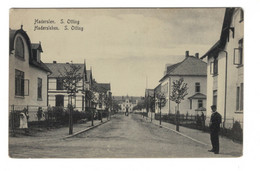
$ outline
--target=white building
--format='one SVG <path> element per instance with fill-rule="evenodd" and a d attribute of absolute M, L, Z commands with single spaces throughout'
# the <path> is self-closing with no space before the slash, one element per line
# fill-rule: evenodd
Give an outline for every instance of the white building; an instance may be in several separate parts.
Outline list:
<path fill-rule="evenodd" d="M 205 108 L 206 106 L 207 79 L 207 64 L 198 58 L 198 53 L 194 56 L 190 56 L 188 51 L 186 51 L 185 59 L 181 62 L 172 65 L 166 66 L 165 74 L 160 81 L 160 90 L 164 95 L 166 99 L 166 104 L 161 110 L 162 114 L 175 114 L 177 111 L 177 104 L 169 99 L 172 91 L 173 81 L 182 78 L 184 79 L 184 83 L 187 83 L 188 88 L 187 93 L 189 94 L 185 96 L 184 100 L 182 100 L 179 106 L 181 114 L 193 114 L 191 115 L 197 114 L 196 109 L 201 108 Z M 203 112 L 206 114 L 206 111 Z"/>
<path fill-rule="evenodd" d="M 243 75 L 244 70 L 243 61 L 244 61 L 243 54 L 243 39 L 244 35 L 243 30 L 244 25 L 243 16 L 243 10 L 240 8 L 226 8 L 223 24 L 219 41 L 203 56 L 201 58 L 207 57 L 208 64 L 207 67 L 207 74 L 208 78 L 207 83 L 207 97 L 208 95 L 207 104 L 207 110 L 210 111 L 210 107 L 213 103 L 217 106 L 217 110 L 222 116 L 223 125 L 227 128 L 232 127 L 234 121 L 238 121 L 242 123 L 243 119 L 243 91 L 244 87 L 243 80 Z"/>
<path fill-rule="evenodd" d="M 70 100 L 72 100 L 72 104 L 75 108 L 76 110 L 80 111 L 84 111 L 85 109 L 86 104 L 85 95 L 85 90 L 90 87 L 86 85 L 87 76 L 85 63 L 83 64 L 78 64 L 62 63 L 58 63 L 54 60 L 53 63 L 45 63 L 52 72 L 53 73 L 48 76 L 48 105 L 53 106 L 60 106 L 67 107 L 69 103 L 70 105 Z M 81 75 L 81 80 L 78 82 L 77 87 L 78 90 L 75 97 L 69 98 L 69 95 L 63 85 L 64 84 L 63 79 L 64 74 L 67 69 L 67 71 L 71 70 L 71 65 L 73 65 L 80 68 L 77 73 Z"/>
<path fill-rule="evenodd" d="M 18 30 L 10 30 L 10 35 L 9 66 L 9 100 L 10 110 L 23 110 L 23 108 L 27 108 L 29 112 L 29 121 L 33 121 L 37 120 L 37 114 L 38 107 L 47 107 L 47 75 L 51 72 L 47 66 L 41 61 L 41 57 L 42 49 L 41 43 L 31 43 L 30 39 L 26 32 L 22 28 Z"/>

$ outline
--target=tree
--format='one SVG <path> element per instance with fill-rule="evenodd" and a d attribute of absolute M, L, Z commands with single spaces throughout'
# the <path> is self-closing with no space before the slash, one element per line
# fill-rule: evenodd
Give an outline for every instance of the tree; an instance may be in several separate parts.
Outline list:
<path fill-rule="evenodd" d="M 115 112 L 119 112 L 117 111 L 121 110 L 121 106 L 119 105 L 118 101 L 114 100 L 112 100 L 112 108 Z"/>
<path fill-rule="evenodd" d="M 178 79 L 180 80 L 175 80 L 173 81 L 172 90 L 170 97 L 170 100 L 175 102 L 177 105 L 177 114 L 175 114 L 176 130 L 179 131 L 179 105 L 186 95 L 188 94 L 187 91 L 188 90 L 187 83 L 184 83 L 184 79 L 182 78 Z"/>
<path fill-rule="evenodd" d="M 137 105 L 133 107 L 133 110 L 141 110 L 146 108 L 146 105 L 145 100 L 141 99 L 143 100 L 138 101 Z"/>
<path fill-rule="evenodd" d="M 167 99 L 165 97 L 164 93 L 160 92 L 157 92 L 155 96 L 156 99 L 155 99 L 159 107 L 160 111 L 160 126 L 161 124 L 161 108 L 165 106 Z"/>
<path fill-rule="evenodd" d="M 63 88 L 67 91 L 67 95 L 68 93 L 70 99 L 70 103 L 68 105 L 69 111 L 70 109 L 69 116 L 69 134 L 72 134 L 73 132 L 73 128 L 72 111 L 74 107 L 72 103 L 72 97 L 75 97 L 78 90 L 77 86 L 79 82 L 82 78 L 81 74 L 79 71 L 81 68 L 81 66 L 80 66 L 72 63 L 67 65 L 70 67 L 64 67 L 64 72 L 60 72 L 60 79 L 62 79 L 63 84 Z"/>

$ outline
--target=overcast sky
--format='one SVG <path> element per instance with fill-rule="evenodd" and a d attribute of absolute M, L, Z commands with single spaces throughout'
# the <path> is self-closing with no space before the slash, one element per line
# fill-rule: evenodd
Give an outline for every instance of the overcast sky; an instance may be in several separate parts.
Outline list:
<path fill-rule="evenodd" d="M 191 56 L 198 52 L 201 57 L 219 38 L 225 9 L 223 8 L 168 9 L 157 9 L 152 9 L 50 9 L 15 9 L 10 10 L 10 29 L 19 29 L 21 24 L 33 43 L 41 42 L 43 50 L 42 57 L 42 61 L 47 63 L 55 60 L 62 63 L 66 62 L 81 63 L 86 59 L 87 69 L 92 65 L 93 75 L 96 80 L 101 83 L 111 83 L 112 91 L 113 95 L 117 95 L 144 96 L 145 88 L 155 88 L 159 83 L 165 69 L 165 65 L 169 63 L 173 64 L 179 62 L 184 59 L 185 51 L 189 49 Z M 39 26 L 57 26 L 61 30 L 34 31 L 34 26 L 35 19 L 45 20 L 50 19 L 55 21 L 55 24 L 36 24 Z M 83 31 L 64 30 L 64 24 L 59 24 L 62 18 L 66 23 L 67 19 L 79 20 L 79 25 L 73 25 L 83 27 Z M 72 24 L 67 26 L 71 28 Z"/>

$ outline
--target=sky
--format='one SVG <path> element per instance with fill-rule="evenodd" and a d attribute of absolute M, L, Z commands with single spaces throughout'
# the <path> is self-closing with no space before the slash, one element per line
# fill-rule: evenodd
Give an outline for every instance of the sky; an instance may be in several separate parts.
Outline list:
<path fill-rule="evenodd" d="M 118 96 L 126 95 L 133 96 L 144 96 L 145 88 L 155 88 L 163 76 L 166 64 L 173 64 L 182 61 L 184 58 L 185 51 L 189 51 L 190 55 L 197 53 L 201 56 L 205 54 L 210 48 L 219 38 L 224 16 L 225 8 L 147 8 L 95 9 L 10 9 L 10 29 L 19 29 L 23 24 L 23 28 L 29 36 L 32 43 L 37 43 L 40 41 L 43 49 L 42 58 L 42 62 L 49 63 L 55 61 L 62 63 L 67 62 L 82 63 L 86 60 L 87 69 L 92 68 L 93 76 L 97 82 L 104 83 L 110 83 L 113 95 Z M 60 30 L 34 30 L 36 26 L 51 26 L 58 27 Z M 36 19 L 41 20 L 52 20 L 56 23 L 35 24 Z M 83 31 L 71 29 L 77 27 L 83 28 Z M 69 30 L 63 30 L 66 25 Z M 60 24 L 62 19 L 65 24 Z M 71 24 L 67 21 L 76 23 Z M 75 21 L 79 21 L 78 25 Z"/>

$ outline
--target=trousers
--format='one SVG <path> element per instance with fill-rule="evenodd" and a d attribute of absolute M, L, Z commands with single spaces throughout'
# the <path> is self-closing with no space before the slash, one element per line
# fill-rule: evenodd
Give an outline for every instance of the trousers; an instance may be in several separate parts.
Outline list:
<path fill-rule="evenodd" d="M 219 132 L 217 131 L 213 131 L 210 133 L 210 137 L 213 151 L 219 153 Z"/>

